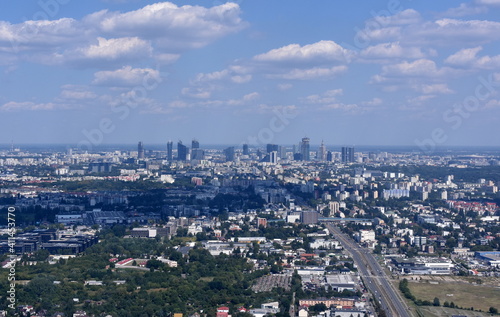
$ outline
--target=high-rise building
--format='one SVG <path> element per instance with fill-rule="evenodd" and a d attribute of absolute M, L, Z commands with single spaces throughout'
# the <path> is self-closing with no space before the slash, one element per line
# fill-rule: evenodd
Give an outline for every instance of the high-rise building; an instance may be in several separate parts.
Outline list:
<path fill-rule="evenodd" d="M 333 160 L 333 153 L 330 151 L 328 151 L 327 154 L 326 159 L 328 162 L 332 162 Z"/>
<path fill-rule="evenodd" d="M 327 152 L 326 148 L 323 141 L 322 141 L 321 145 L 318 150 L 317 155 L 317 160 L 321 161 L 325 161 L 326 160 Z"/>
<path fill-rule="evenodd" d="M 191 160 L 203 160 L 204 158 L 204 150 L 199 148 L 193 148 L 191 151 Z"/>
<path fill-rule="evenodd" d="M 282 159 L 287 159 L 287 155 L 286 148 L 285 146 L 280 146 L 279 149 L 279 157 Z"/>
<path fill-rule="evenodd" d="M 173 143 L 172 141 L 168 141 L 167 144 L 167 160 L 169 161 L 173 161 Z"/>
<path fill-rule="evenodd" d="M 177 160 L 182 161 L 186 161 L 187 159 L 188 151 L 188 147 L 184 145 L 183 145 L 182 141 L 179 141 L 177 145 Z"/>
<path fill-rule="evenodd" d="M 269 160 L 271 164 L 277 164 L 278 162 L 278 153 L 277 151 L 273 151 L 269 153 Z"/>
<path fill-rule="evenodd" d="M 190 148 L 194 149 L 198 149 L 200 147 L 199 143 L 200 142 L 195 139 L 193 139 L 192 142 L 192 147 Z"/>
<path fill-rule="evenodd" d="M 243 144 L 243 155 L 249 155 L 249 148 L 248 144 Z"/>
<path fill-rule="evenodd" d="M 142 142 L 139 142 L 138 145 L 138 159 L 143 159 L 145 158 L 145 154 L 144 147 Z"/>
<path fill-rule="evenodd" d="M 342 162 L 347 163 L 355 162 L 355 152 L 354 147 L 342 147 L 341 152 L 341 158 Z"/>
<path fill-rule="evenodd" d="M 233 147 L 229 147 L 225 149 L 224 152 L 226 158 L 226 162 L 230 161 L 234 161 L 235 157 L 235 148 Z"/>
<path fill-rule="evenodd" d="M 303 161 L 310 161 L 310 139 L 306 137 L 304 138 L 303 138 L 300 144 L 300 151 L 302 158 Z"/>
<path fill-rule="evenodd" d="M 266 153 L 269 153 L 273 151 L 279 151 L 279 145 L 273 144 L 267 144 L 266 147 Z"/>

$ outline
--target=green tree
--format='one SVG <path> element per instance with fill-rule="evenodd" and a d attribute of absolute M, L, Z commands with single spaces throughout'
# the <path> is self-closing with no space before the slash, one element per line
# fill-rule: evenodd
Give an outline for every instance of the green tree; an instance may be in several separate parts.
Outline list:
<path fill-rule="evenodd" d="M 435 297 L 433 301 L 433 306 L 440 306 L 440 302 L 439 298 Z"/>

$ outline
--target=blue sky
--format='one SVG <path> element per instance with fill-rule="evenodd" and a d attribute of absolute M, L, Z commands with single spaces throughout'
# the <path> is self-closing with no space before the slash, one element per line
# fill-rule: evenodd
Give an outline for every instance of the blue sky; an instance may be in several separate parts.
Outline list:
<path fill-rule="evenodd" d="M 42 0 L 26 3 L 11 2 L 0 9 L 0 143 L 67 143 L 82 147 L 112 143 L 163 143 L 170 139 L 189 141 L 195 137 L 203 144 L 263 144 L 267 143 L 294 144 L 307 135 L 312 143 L 372 145 L 414 145 L 429 149 L 437 145 L 500 145 L 500 0 L 448 1 L 432 2 L 400 0 L 374 1 L 297 1 L 241 0 L 233 2 L 211 1 L 176 1 L 168 2 L 109 0 L 105 1 Z"/>

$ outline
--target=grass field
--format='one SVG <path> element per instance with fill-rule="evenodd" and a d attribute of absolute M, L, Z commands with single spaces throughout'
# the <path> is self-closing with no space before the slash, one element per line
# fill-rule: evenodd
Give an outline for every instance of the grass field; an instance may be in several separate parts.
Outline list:
<path fill-rule="evenodd" d="M 418 307 L 423 316 L 428 317 L 449 317 L 454 315 L 458 315 L 470 317 L 482 317 L 491 316 L 490 314 L 482 312 L 470 311 L 449 308 L 439 307 L 428 306 L 426 307 Z"/>
<path fill-rule="evenodd" d="M 467 283 L 467 280 L 461 279 L 444 279 L 440 277 L 427 277 L 426 279 L 417 281 L 409 279 L 409 287 L 412 293 L 417 299 L 424 300 L 428 300 L 432 302 L 435 297 L 439 298 L 441 305 L 446 301 L 451 302 L 458 306 L 466 308 L 474 307 L 475 310 L 481 309 L 483 311 L 488 311 L 490 307 L 495 307 L 500 309 L 500 286 L 484 283 L 480 285 L 476 284 Z M 470 312 L 470 316 L 479 316 L 478 313 Z"/>

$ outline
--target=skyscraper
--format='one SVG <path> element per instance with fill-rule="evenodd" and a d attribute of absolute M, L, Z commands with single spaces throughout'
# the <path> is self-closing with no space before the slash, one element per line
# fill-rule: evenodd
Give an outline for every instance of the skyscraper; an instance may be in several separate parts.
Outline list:
<path fill-rule="evenodd" d="M 243 155 L 249 155 L 249 148 L 248 144 L 243 144 Z"/>
<path fill-rule="evenodd" d="M 266 147 L 266 153 L 269 153 L 273 151 L 279 151 L 279 146 L 275 144 L 267 144 Z"/>
<path fill-rule="evenodd" d="M 204 150 L 199 148 L 193 148 L 191 151 L 191 160 L 203 160 L 204 158 Z"/>
<path fill-rule="evenodd" d="M 354 154 L 355 152 L 354 147 L 342 147 L 341 154 L 341 158 L 342 162 L 347 163 L 355 162 Z"/>
<path fill-rule="evenodd" d="M 182 141 L 179 141 L 177 145 L 177 149 L 178 153 L 177 160 L 181 161 L 185 161 L 187 160 L 188 148 L 187 146 L 183 145 Z"/>
<path fill-rule="evenodd" d="M 304 138 L 303 138 L 300 144 L 300 153 L 303 161 L 310 161 L 310 139 L 306 137 Z"/>
<path fill-rule="evenodd" d="M 277 164 L 278 162 L 278 153 L 277 151 L 273 151 L 269 153 L 269 162 L 272 164 Z"/>
<path fill-rule="evenodd" d="M 327 152 L 326 148 L 323 141 L 322 141 L 321 145 L 318 150 L 317 155 L 317 160 L 321 161 L 325 161 L 326 160 Z"/>
<path fill-rule="evenodd" d="M 195 139 L 193 139 L 192 142 L 192 149 L 198 149 L 200 147 L 199 142 Z"/>
<path fill-rule="evenodd" d="M 167 160 L 169 161 L 173 161 L 173 143 L 172 141 L 168 141 L 167 144 Z"/>
<path fill-rule="evenodd" d="M 327 152 L 327 156 L 326 160 L 329 162 L 333 161 L 333 153 L 330 151 Z"/>
<path fill-rule="evenodd" d="M 235 157 L 235 151 L 234 147 L 229 147 L 225 149 L 224 152 L 226 160 L 226 162 L 230 161 L 234 161 Z"/>
<path fill-rule="evenodd" d="M 143 159 L 145 158 L 145 154 L 144 147 L 142 142 L 139 142 L 138 145 L 138 159 Z"/>

